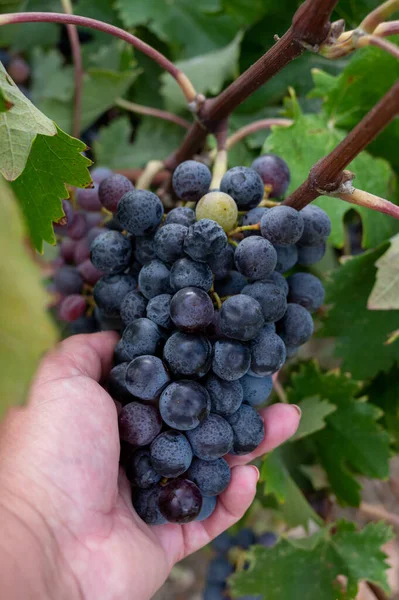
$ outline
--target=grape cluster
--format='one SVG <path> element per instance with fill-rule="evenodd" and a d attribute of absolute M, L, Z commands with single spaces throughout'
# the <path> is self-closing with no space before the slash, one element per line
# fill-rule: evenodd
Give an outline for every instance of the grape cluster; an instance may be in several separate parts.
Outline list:
<path fill-rule="evenodd" d="M 229 597 L 227 586 L 227 578 L 234 573 L 234 567 L 230 559 L 234 560 L 234 557 L 240 557 L 241 562 L 241 552 L 249 549 L 249 547 L 255 544 L 267 547 L 272 547 L 277 541 L 276 535 L 272 532 L 266 532 L 256 536 L 252 530 L 248 528 L 243 528 L 235 536 L 226 531 L 217 537 L 212 543 L 212 548 L 215 554 L 209 562 L 206 577 L 205 588 L 203 594 L 204 600 L 227 600 Z M 240 600 L 260 600 L 260 596 L 247 596 L 238 598 Z"/>
<path fill-rule="evenodd" d="M 92 296 L 97 329 L 118 329 L 122 336 L 115 349 L 115 365 L 108 378 L 108 391 L 120 405 L 119 423 L 122 451 L 121 461 L 133 488 L 133 503 L 140 517 L 148 524 L 181 523 L 208 518 L 216 508 L 217 498 L 230 483 L 230 469 L 224 457 L 228 454 L 242 455 L 252 453 L 264 438 L 264 424 L 256 409 L 271 394 L 272 377 L 313 333 L 312 312 L 318 309 L 325 298 L 321 282 L 310 273 L 295 272 L 287 278 L 282 275 L 300 261 L 301 252 L 305 252 L 307 265 L 323 249 L 331 227 L 327 215 L 317 207 L 309 207 L 299 212 L 287 206 L 260 207 L 265 188 L 286 189 L 288 170 L 282 169 L 280 158 L 271 185 L 261 161 L 266 160 L 270 173 L 270 154 L 257 159 L 257 169 L 236 166 L 225 173 L 219 190 L 210 191 L 211 173 L 201 162 L 185 161 L 174 171 L 173 190 L 181 202 L 197 203 L 195 210 L 185 206 L 175 207 L 165 216 L 162 201 L 151 191 L 137 189 L 123 176 L 109 173 L 96 188 L 79 193 L 78 202 L 87 211 L 96 211 L 102 206 L 114 214 L 113 229 L 97 228 L 88 232 L 88 213 L 75 212 L 68 222 L 61 248 L 73 241 L 75 266 L 61 266 L 55 278 L 56 288 L 65 295 L 59 307 L 60 318 L 84 320 L 86 297 L 81 294 L 84 282 L 94 285 Z M 237 226 L 238 209 L 243 212 L 242 223 L 253 228 L 240 230 L 236 239 L 225 234 Z M 81 312 L 64 307 L 74 299 L 83 299 Z M 82 270 L 89 263 L 96 276 L 87 281 Z M 82 245 L 82 256 L 75 250 Z"/>

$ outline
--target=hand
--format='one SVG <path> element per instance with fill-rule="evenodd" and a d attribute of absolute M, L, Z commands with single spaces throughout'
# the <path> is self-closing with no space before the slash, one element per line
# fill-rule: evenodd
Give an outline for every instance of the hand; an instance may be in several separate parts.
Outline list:
<path fill-rule="evenodd" d="M 299 424 L 299 411 L 291 405 L 275 404 L 262 411 L 266 434 L 261 445 L 252 455 L 228 458 L 232 469 L 230 486 L 219 498 L 217 509 L 208 520 L 180 526 L 173 523 L 150 528 L 139 518 L 132 507 L 130 486 L 123 472 L 119 472 L 119 443 L 116 405 L 99 383 L 111 368 L 113 349 L 118 337 L 113 332 L 74 336 L 64 341 L 44 358 L 32 386 L 28 408 L 12 410 L 0 428 L 0 501 L 1 521 L 9 524 L 0 542 L 0 597 L 9 599 L 18 598 L 106 600 L 148 600 L 163 583 L 175 563 L 209 543 L 214 538 L 241 518 L 253 500 L 259 473 L 256 467 L 245 465 L 256 457 L 273 449 L 293 435 Z M 27 582 L 27 561 L 17 560 L 23 551 L 26 555 L 30 548 L 31 579 Z M 8 596 L 2 587 L 8 578 Z M 19 548 L 19 536 L 24 548 Z"/>

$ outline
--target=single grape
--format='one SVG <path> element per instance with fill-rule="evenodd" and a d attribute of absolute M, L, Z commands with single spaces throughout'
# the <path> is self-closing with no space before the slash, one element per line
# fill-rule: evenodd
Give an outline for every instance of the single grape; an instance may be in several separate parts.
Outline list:
<path fill-rule="evenodd" d="M 85 333 L 95 333 L 98 329 L 96 319 L 93 317 L 82 316 L 71 323 L 70 330 L 71 328 L 71 335 L 81 334 Z"/>
<path fill-rule="evenodd" d="M 98 184 L 94 183 L 92 188 L 81 188 L 76 190 L 76 200 L 80 207 L 85 210 L 91 212 L 97 212 L 101 210 L 101 204 L 99 198 L 99 188 Z"/>
<path fill-rule="evenodd" d="M 211 413 L 196 429 L 187 432 L 186 434 L 191 445 L 194 455 L 203 460 L 208 461 L 214 460 L 223 456 L 231 450 L 233 443 L 233 432 L 231 427 L 227 421 L 219 415 Z"/>
<path fill-rule="evenodd" d="M 211 412 L 225 416 L 234 413 L 240 407 L 244 397 L 243 390 L 239 381 L 226 381 L 211 373 L 206 379 L 204 385 L 209 394 L 211 402 Z"/>
<path fill-rule="evenodd" d="M 254 160 L 251 166 L 260 176 L 264 184 L 271 186 L 271 190 L 269 194 L 271 198 L 280 198 L 285 194 L 290 182 L 290 172 L 287 163 L 281 158 L 273 154 L 264 154 Z"/>
<path fill-rule="evenodd" d="M 103 277 L 104 273 L 96 268 L 93 264 L 90 259 L 88 259 L 78 265 L 77 269 L 80 274 L 88 285 L 94 286 L 101 277 Z"/>
<path fill-rule="evenodd" d="M 86 237 L 89 248 L 94 239 L 104 232 L 104 228 L 99 226 L 95 223 L 89 230 Z M 89 214 L 88 213 L 87 218 L 89 221 L 89 217 L 97 216 L 93 213 L 93 214 Z M 101 221 L 102 217 L 101 219 L 100 217 L 100 223 Z"/>
<path fill-rule="evenodd" d="M 299 272 L 292 275 L 288 278 L 289 289 L 288 300 L 291 303 L 299 304 L 305 308 L 311 313 L 315 311 L 323 304 L 325 296 L 325 291 L 320 279 L 309 273 L 305 273 Z"/>
<path fill-rule="evenodd" d="M 120 317 L 117 315 L 110 315 L 108 314 L 97 306 L 94 311 L 94 316 L 98 324 L 99 331 L 112 331 L 110 330 L 119 331 L 122 329 L 122 323 Z"/>
<path fill-rule="evenodd" d="M 154 297 L 148 302 L 146 310 L 146 314 L 147 318 L 151 320 L 158 325 L 166 329 L 170 329 L 172 326 L 172 321 L 170 317 L 170 306 L 172 295 L 168 294 L 161 294 Z"/>
<path fill-rule="evenodd" d="M 149 488 L 160 481 L 161 477 L 154 469 L 151 462 L 150 451 L 147 449 L 142 448 L 133 453 L 125 467 L 127 477 L 132 484 L 140 488 L 145 489 Z"/>
<path fill-rule="evenodd" d="M 297 245 L 298 255 L 298 264 L 302 266 L 309 266 L 314 264 L 320 261 L 323 257 L 325 253 L 327 244 L 323 243 L 319 246 L 301 246 Z"/>
<path fill-rule="evenodd" d="M 217 504 L 217 500 L 216 496 L 208 496 L 203 498 L 202 506 L 200 512 L 195 520 L 200 522 L 206 520 L 212 515 L 216 508 Z"/>
<path fill-rule="evenodd" d="M 103 179 L 99 186 L 98 195 L 99 201 L 102 206 L 113 213 L 115 213 L 117 209 L 120 200 L 125 193 L 134 189 L 134 186 L 128 178 L 120 174 L 110 174 L 107 178 Z"/>
<path fill-rule="evenodd" d="M 243 391 L 244 401 L 253 406 L 257 406 L 264 403 L 267 400 L 271 393 L 273 384 L 271 376 L 261 377 L 254 377 L 247 374 L 239 380 Z"/>
<path fill-rule="evenodd" d="M 177 477 L 186 471 L 189 467 L 191 463 L 193 455 L 191 447 L 187 439 L 183 433 L 173 430 L 168 430 L 160 434 L 152 443 L 150 448 L 151 460 L 154 469 L 163 477 Z"/>
<path fill-rule="evenodd" d="M 284 343 L 280 336 L 267 330 L 261 331 L 257 337 L 250 342 L 251 356 L 251 363 L 250 372 L 260 377 L 266 377 L 278 371 L 284 365 L 286 358 L 286 351 Z"/>
<path fill-rule="evenodd" d="M 116 215 L 119 223 L 128 231 L 136 236 L 144 236 L 153 233 L 159 225 L 162 219 L 164 211 L 163 205 L 158 197 L 150 191 L 144 190 L 131 190 L 123 195 L 119 202 Z"/>
<path fill-rule="evenodd" d="M 222 457 L 212 461 L 205 461 L 198 458 L 194 458 L 187 473 L 187 477 L 197 485 L 200 491 L 203 496 L 215 496 L 221 494 L 228 486 L 231 477 L 230 468 L 227 462 Z"/>
<path fill-rule="evenodd" d="M 251 358 L 249 347 L 237 341 L 222 339 L 215 342 L 214 349 L 214 353 L 212 365 L 212 370 L 217 376 L 226 381 L 231 381 L 238 380 L 246 374 L 250 366 Z"/>
<path fill-rule="evenodd" d="M 81 264 L 81 263 L 90 258 L 90 246 L 88 242 L 87 235 L 79 240 L 75 241 L 73 256 L 73 262 L 77 265 Z"/>
<path fill-rule="evenodd" d="M 275 268 L 277 261 L 277 254 L 272 244 L 267 240 L 259 236 L 253 236 L 244 239 L 239 243 L 235 251 L 235 263 L 237 270 L 245 276 L 251 279 L 258 280 L 267 278 Z"/>
<path fill-rule="evenodd" d="M 206 337 L 200 335 L 188 334 L 180 332 L 175 332 L 167 339 L 164 349 L 163 357 L 171 371 L 178 377 L 184 377 L 201 378 L 208 372 L 211 367 L 212 361 L 212 346 Z"/>
<path fill-rule="evenodd" d="M 66 231 L 69 237 L 75 240 L 79 240 L 86 235 L 88 229 L 88 225 L 86 215 L 82 213 L 74 213 L 73 217 L 70 223 L 68 223 Z"/>
<path fill-rule="evenodd" d="M 74 260 L 74 251 L 76 243 L 76 241 L 71 239 L 72 238 L 64 237 L 61 242 L 60 247 L 60 256 L 68 263 L 72 263 Z"/>
<path fill-rule="evenodd" d="M 287 310 L 284 316 L 277 324 L 277 332 L 284 342 L 289 346 L 298 346 L 303 344 L 311 338 L 314 327 L 312 318 L 308 311 L 301 305 L 293 303 L 289 303 L 287 306 Z"/>
<path fill-rule="evenodd" d="M 185 207 L 177 207 L 173 209 L 166 215 L 165 224 L 175 223 L 189 227 L 196 222 L 196 218 L 195 213 L 191 208 Z"/>
<path fill-rule="evenodd" d="M 172 383 L 162 392 L 159 403 L 159 409 L 163 420 L 166 424 L 175 429 L 181 431 L 191 430 L 198 426 L 209 414 L 210 410 L 210 398 L 206 389 L 197 382 L 189 380 L 180 380 L 182 381 Z"/>
<path fill-rule="evenodd" d="M 115 275 L 107 275 L 101 278 L 96 284 L 93 291 L 94 300 L 99 308 L 108 316 L 119 316 L 121 305 L 126 295 L 137 287 L 137 281 L 132 275 L 122 274 L 117 274 Z"/>
<path fill-rule="evenodd" d="M 227 232 L 233 229 L 237 221 L 238 213 L 237 205 L 231 196 L 221 191 L 211 191 L 203 196 L 197 204 L 195 212 L 197 221 L 204 219 L 210 219 L 216 222 Z"/>
<path fill-rule="evenodd" d="M 162 426 L 162 421 L 158 409 L 153 406 L 141 404 L 140 402 L 131 402 L 123 407 L 119 417 L 119 432 L 121 439 L 135 446 L 142 446 L 150 444 L 154 440 L 161 430 Z"/>
<path fill-rule="evenodd" d="M 130 363 L 126 373 L 126 385 L 130 393 L 143 401 L 153 402 L 157 400 L 164 389 L 170 381 L 170 377 L 164 365 L 160 359 L 154 356 L 148 355 L 144 355 L 136 358 Z"/>
<path fill-rule="evenodd" d="M 257 300 L 252 297 L 243 294 L 228 298 L 222 305 L 220 312 L 220 325 L 222 333 L 227 337 L 243 341 L 247 341 L 253 339 L 257 335 L 264 325 L 264 319 L 261 306 Z"/>
<path fill-rule="evenodd" d="M 230 548 L 234 545 L 232 536 L 229 531 L 225 531 L 218 536 L 211 542 L 211 546 L 213 550 L 217 553 L 222 554 L 226 554 Z"/>
<path fill-rule="evenodd" d="M 227 579 L 234 571 L 233 567 L 228 560 L 227 557 L 221 556 L 220 557 L 216 557 L 209 562 L 207 574 L 207 581 L 212 584 L 221 584 L 225 585 Z"/>
<path fill-rule="evenodd" d="M 95 238 L 90 247 L 90 257 L 93 264 L 97 269 L 107 274 L 113 274 L 122 272 L 128 267 L 132 257 L 132 248 L 130 239 L 115 231 L 107 231 Z"/>
<path fill-rule="evenodd" d="M 114 361 L 117 365 L 118 364 L 125 362 L 129 362 L 129 356 L 127 352 L 124 347 L 124 344 L 122 339 L 121 338 L 115 347 L 114 352 Z"/>
<path fill-rule="evenodd" d="M 214 276 L 214 280 L 218 280 L 226 278 L 234 267 L 234 251 L 233 247 L 228 243 L 223 250 L 219 253 L 214 255 L 208 260 L 208 264 Z"/>
<path fill-rule="evenodd" d="M 134 399 L 128 390 L 126 384 L 126 373 L 129 362 L 122 362 L 112 368 L 108 376 L 107 381 L 107 388 L 109 393 L 113 399 L 125 404 L 133 401 Z"/>
<path fill-rule="evenodd" d="M 187 160 L 180 164 L 173 173 L 172 184 L 174 191 L 181 200 L 197 202 L 208 190 L 211 182 L 211 173 L 207 166 L 199 162 L 191 160 Z"/>
<path fill-rule="evenodd" d="M 289 246 L 282 246 L 274 245 L 277 255 L 277 263 L 275 268 L 277 273 L 284 273 L 288 271 L 296 265 L 298 258 L 298 251 L 297 246 L 293 245 Z"/>
<path fill-rule="evenodd" d="M 211 268 L 208 264 L 195 261 L 187 257 L 178 259 L 172 266 L 170 274 L 170 285 L 175 292 L 183 288 L 190 287 L 195 287 L 200 288 L 207 292 L 212 287 L 213 281 L 213 276 Z"/>
<path fill-rule="evenodd" d="M 245 528 L 240 529 L 235 537 L 234 541 L 234 545 L 238 546 L 245 550 L 247 550 L 256 543 L 256 539 L 255 535 L 253 531 L 247 527 L 243 527 Z"/>
<path fill-rule="evenodd" d="M 78 294 L 82 291 L 83 285 L 83 278 L 75 267 L 69 266 L 63 266 L 55 273 L 54 278 L 54 283 L 57 291 L 64 295 Z"/>
<path fill-rule="evenodd" d="M 153 260 L 143 266 L 139 275 L 139 287 L 140 291 L 148 300 L 161 294 L 172 292 L 169 281 L 170 277 L 170 271 L 166 265 L 159 260 Z"/>
<path fill-rule="evenodd" d="M 145 236 L 143 237 L 136 237 L 136 241 L 135 256 L 136 260 L 142 265 L 144 265 L 149 262 L 157 258 L 155 251 L 154 242 L 154 236 Z"/>
<path fill-rule="evenodd" d="M 57 313 L 60 320 L 68 322 L 71 322 L 83 316 L 86 310 L 87 306 L 85 297 L 78 294 L 74 294 L 66 296 L 62 299 L 58 307 Z"/>
<path fill-rule="evenodd" d="M 237 412 L 226 418 L 233 429 L 233 453 L 239 455 L 248 454 L 256 449 L 260 444 L 264 438 L 265 433 L 263 420 L 255 409 L 244 403 Z"/>
<path fill-rule="evenodd" d="M 260 222 L 262 217 L 268 209 L 267 207 L 256 207 L 247 212 L 242 218 L 242 225 L 245 226 L 254 225 Z M 244 237 L 249 237 L 255 235 L 260 235 L 260 230 L 249 230 L 243 232 Z"/>
<path fill-rule="evenodd" d="M 170 308 L 170 315 L 172 320 L 176 327 L 186 332 L 198 332 L 204 330 L 212 320 L 214 313 L 214 309 L 212 301 L 208 294 L 202 289 L 194 287 L 188 287 L 182 289 L 175 293 L 171 301 Z"/>
<path fill-rule="evenodd" d="M 124 298 L 121 304 L 120 309 L 120 314 L 123 322 L 125 326 L 132 324 L 135 320 L 146 316 L 147 301 L 145 297 L 138 291 L 135 290 L 128 293 Z"/>
<path fill-rule="evenodd" d="M 209 324 L 204 333 L 210 341 L 216 341 L 224 337 L 224 336 L 220 328 L 220 315 L 219 311 L 215 311 L 214 316 L 211 323 Z"/>
<path fill-rule="evenodd" d="M 244 287 L 248 284 L 248 280 L 240 273 L 232 269 L 226 277 L 220 280 L 215 280 L 215 290 L 221 298 L 228 296 L 232 296 L 240 293 Z"/>
<path fill-rule="evenodd" d="M 250 168 L 241 166 L 237 166 L 230 169 L 226 172 L 221 181 L 220 187 L 221 191 L 230 195 L 235 201 L 240 210 L 249 210 L 257 207 L 263 198 L 264 192 L 264 186 L 262 180 L 256 171 Z"/>
<path fill-rule="evenodd" d="M 125 349 L 131 361 L 138 356 L 149 355 L 156 355 L 161 349 L 163 342 L 163 337 L 160 329 L 152 320 L 145 318 L 138 318 L 125 328 L 122 337 Z"/>
<path fill-rule="evenodd" d="M 157 231 L 154 237 L 154 250 L 158 258 L 164 262 L 171 263 L 184 256 L 184 251 L 183 247 L 185 238 L 188 232 L 188 228 L 182 225 L 171 223 L 173 224 L 165 225 Z"/>
<path fill-rule="evenodd" d="M 188 523 L 196 519 L 201 510 L 202 504 L 202 496 L 197 486 L 191 481 L 184 479 L 176 479 L 169 482 L 162 487 L 159 498 L 159 505 L 161 513 L 169 522 L 177 523 L 181 524 Z"/>
<path fill-rule="evenodd" d="M 278 539 L 274 532 L 266 532 L 257 537 L 257 544 L 261 545 L 268 548 L 274 546 L 277 542 Z"/>
<path fill-rule="evenodd" d="M 280 273 L 276 271 L 272 272 L 265 280 L 262 280 L 266 282 L 271 282 L 273 283 L 281 289 L 285 294 L 287 297 L 289 288 L 288 285 L 286 278 Z"/>
<path fill-rule="evenodd" d="M 161 513 L 159 507 L 159 498 L 161 490 L 160 486 L 156 485 L 148 489 L 139 489 L 133 493 L 133 505 L 138 515 L 143 521 L 149 525 L 160 525 L 167 522 L 165 518 Z"/>
<path fill-rule="evenodd" d="M 90 172 L 93 182 L 100 184 L 105 178 L 109 177 L 113 173 L 111 169 L 104 167 L 96 167 Z"/>
<path fill-rule="evenodd" d="M 247 295 L 258 301 L 261 307 L 264 319 L 266 323 L 270 322 L 274 322 L 282 318 L 286 310 L 287 304 L 286 294 L 277 286 L 270 282 L 265 282 L 257 281 L 246 286 L 241 292 L 241 294 Z"/>
<path fill-rule="evenodd" d="M 287 246 L 294 244 L 300 239 L 304 229 L 304 223 L 301 213 L 289 206 L 274 206 L 263 215 L 260 223 L 261 231 L 261 235 L 268 240 L 274 245 Z"/>
<path fill-rule="evenodd" d="M 331 222 L 327 213 L 317 206 L 313 204 L 309 204 L 299 212 L 302 216 L 304 224 L 303 234 L 298 242 L 300 246 L 319 246 L 325 242 L 331 232 Z"/>
<path fill-rule="evenodd" d="M 184 248 L 185 252 L 194 260 L 201 262 L 208 262 L 214 255 L 223 251 L 227 243 L 227 237 L 221 226 L 217 223 L 209 219 L 202 219 L 189 227 L 188 233 L 185 239 Z"/>
<path fill-rule="evenodd" d="M 29 64 L 21 57 L 15 56 L 11 58 L 7 68 L 8 73 L 17 85 L 25 84 L 29 78 L 31 73 Z"/>

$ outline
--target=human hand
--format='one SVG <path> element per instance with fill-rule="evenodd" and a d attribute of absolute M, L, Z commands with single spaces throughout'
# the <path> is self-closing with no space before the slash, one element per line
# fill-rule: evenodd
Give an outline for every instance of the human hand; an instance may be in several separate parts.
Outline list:
<path fill-rule="evenodd" d="M 247 463 L 281 444 L 295 433 L 299 423 L 299 411 L 293 405 L 275 404 L 261 411 L 265 424 L 265 439 L 255 452 L 246 456 L 229 456 L 228 461 L 232 467 L 230 485 L 220 496 L 216 510 L 207 520 L 184 525 L 168 524 L 150 528 L 139 518 L 132 507 L 130 486 L 123 472 L 119 471 L 119 441 L 116 405 L 100 384 L 111 368 L 113 349 L 118 337 L 112 331 L 97 334 L 73 336 L 60 344 L 44 358 L 33 383 L 28 407 L 11 411 L 0 427 L 0 519 L 6 524 L 0 543 L 0 595 L 8 600 L 19 598 L 103 600 L 148 600 L 163 583 L 175 563 L 205 545 L 241 518 L 254 499 L 259 472 Z"/>

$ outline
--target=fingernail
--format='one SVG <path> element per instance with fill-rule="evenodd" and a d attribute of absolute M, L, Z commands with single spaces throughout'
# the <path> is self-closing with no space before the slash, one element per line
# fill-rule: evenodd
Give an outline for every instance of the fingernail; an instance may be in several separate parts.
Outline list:
<path fill-rule="evenodd" d="M 297 405 L 293 404 L 291 406 L 296 409 L 296 410 L 298 413 L 300 418 L 301 418 L 302 412 L 301 408 Z"/>
<path fill-rule="evenodd" d="M 254 465 L 249 465 L 253 468 L 251 469 L 254 469 L 256 473 L 257 481 L 259 481 L 260 477 L 260 473 L 258 468 Z"/>

